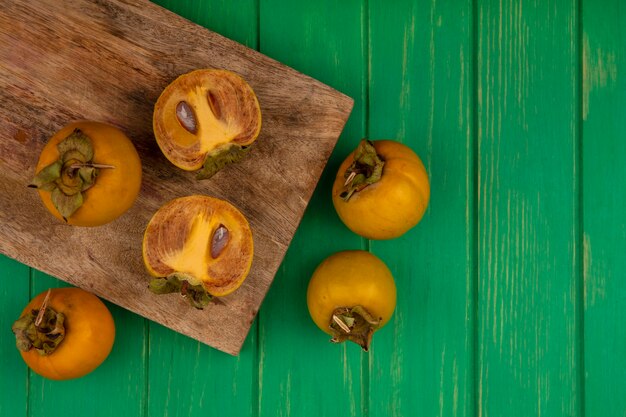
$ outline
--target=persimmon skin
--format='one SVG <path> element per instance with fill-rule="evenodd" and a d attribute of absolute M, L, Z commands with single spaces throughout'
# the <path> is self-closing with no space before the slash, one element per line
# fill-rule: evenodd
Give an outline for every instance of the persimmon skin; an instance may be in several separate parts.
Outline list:
<path fill-rule="evenodd" d="M 105 305 L 97 296 L 78 288 L 56 288 L 51 290 L 48 306 L 58 313 L 64 313 L 66 333 L 65 337 L 54 352 L 47 356 L 42 356 L 34 349 L 20 353 L 26 364 L 36 373 L 46 378 L 54 380 L 64 380 L 82 377 L 96 369 L 108 356 L 112 349 L 115 338 L 115 326 L 111 313 Z M 45 291 L 31 300 L 24 309 L 20 317 L 40 308 L 46 295 Z"/>
<path fill-rule="evenodd" d="M 344 307 L 351 308 L 358 306 L 364 307 L 373 317 L 380 320 L 379 328 L 383 327 L 391 318 L 396 306 L 397 293 L 394 279 L 390 271 L 384 263 L 374 255 L 366 251 L 360 250 L 338 252 L 325 259 L 315 270 L 309 283 L 307 291 L 307 305 L 311 316 L 316 325 L 324 332 L 331 334 L 330 325 L 333 313 L 336 309 Z"/>
<path fill-rule="evenodd" d="M 119 129 L 109 124 L 91 121 L 79 121 L 68 124 L 52 136 L 41 152 L 36 168 L 36 173 L 48 165 L 59 159 L 57 144 L 63 140 L 76 129 L 83 131 L 91 140 L 94 151 L 93 163 L 112 165 L 112 169 L 100 169 L 94 185 L 83 193 L 84 199 L 83 205 L 71 216 L 67 220 L 67 224 L 79 226 L 99 226 L 110 222 L 122 215 L 132 206 L 140 190 L 142 174 L 141 160 L 131 140 Z M 44 205 L 58 220 L 65 221 L 52 202 L 50 191 L 38 190 L 39 194 Z"/>
<path fill-rule="evenodd" d="M 418 224 L 426 211 L 430 196 L 430 186 L 427 172 L 420 158 L 407 146 L 393 140 L 378 140 L 373 142 L 376 152 L 385 162 L 381 180 L 354 193 L 346 202 L 341 197 L 345 180 L 344 174 L 354 159 L 354 151 L 340 165 L 332 190 L 332 201 L 338 215 L 344 224 L 353 232 L 368 239 L 385 240 L 399 237 Z"/>

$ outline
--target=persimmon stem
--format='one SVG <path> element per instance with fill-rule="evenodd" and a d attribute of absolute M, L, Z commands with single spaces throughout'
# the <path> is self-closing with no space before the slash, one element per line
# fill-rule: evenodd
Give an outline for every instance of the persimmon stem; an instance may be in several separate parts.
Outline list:
<path fill-rule="evenodd" d="M 79 169 L 84 167 L 88 168 L 109 169 L 113 169 L 116 167 L 113 165 L 104 164 L 90 163 L 84 163 L 82 164 L 74 164 L 70 165 L 69 169 Z"/>
<path fill-rule="evenodd" d="M 187 296 L 187 294 L 189 287 L 189 283 L 187 280 L 183 280 L 181 284 L 181 295 L 183 296 Z"/>
<path fill-rule="evenodd" d="M 16 345 L 19 350 L 25 352 L 34 349 L 39 355 L 44 356 L 51 355 L 64 339 L 65 333 L 65 325 L 64 327 L 65 315 L 61 312 L 57 312 L 49 305 L 49 301 L 51 294 L 51 289 L 49 289 L 39 309 L 32 309 L 13 323 L 12 330 L 16 338 Z"/>
<path fill-rule="evenodd" d="M 358 174 L 354 171 L 350 173 L 346 180 L 344 184 L 344 186 L 348 186 L 348 185 L 354 178 L 354 177 Z"/>
<path fill-rule="evenodd" d="M 351 332 L 351 330 L 349 326 L 345 323 L 335 314 L 332 316 L 332 320 L 347 334 Z"/>
<path fill-rule="evenodd" d="M 330 330 L 332 337 L 331 342 L 336 343 L 340 343 L 349 340 L 356 343 L 363 348 L 364 351 L 368 351 L 374 331 L 378 329 L 382 320 L 380 317 L 376 318 L 369 313 L 363 306 L 358 305 L 351 307 L 342 307 L 335 309 L 331 317 L 330 324 Z"/>
<path fill-rule="evenodd" d="M 51 289 L 48 289 L 48 290 L 40 308 L 37 316 L 34 323 L 35 327 L 39 327 L 44 316 L 46 311 L 49 300 L 50 295 L 51 293 Z"/>
<path fill-rule="evenodd" d="M 344 173 L 345 181 L 342 191 L 339 196 L 345 201 L 349 201 L 350 197 L 354 194 L 375 183 L 381 179 L 384 165 L 384 161 L 377 152 L 373 142 L 364 139 L 360 143 L 354 153 L 354 160 Z"/>

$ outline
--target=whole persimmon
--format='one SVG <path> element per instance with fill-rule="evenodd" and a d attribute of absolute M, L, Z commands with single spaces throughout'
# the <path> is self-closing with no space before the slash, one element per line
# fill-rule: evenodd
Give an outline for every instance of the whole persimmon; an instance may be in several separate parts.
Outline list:
<path fill-rule="evenodd" d="M 30 301 L 21 314 L 20 318 L 13 324 L 12 329 L 16 336 L 16 344 L 24 361 L 36 373 L 49 379 L 60 380 L 79 378 L 93 371 L 108 357 L 115 339 L 115 328 L 113 319 L 108 309 L 97 296 L 78 288 L 56 288 L 40 294 Z"/>
<path fill-rule="evenodd" d="M 419 223 L 427 209 L 430 193 L 428 174 L 420 158 L 408 147 L 396 141 L 388 140 L 371 141 L 363 140 L 354 152 L 345 159 L 339 168 L 332 190 L 332 200 L 339 217 L 347 227 L 355 233 L 369 239 L 381 240 L 397 238 Z"/>
<path fill-rule="evenodd" d="M 131 140 L 119 129 L 109 124 L 91 121 L 79 121 L 68 124 L 52 136 L 41 152 L 36 168 L 36 175 L 29 187 L 37 188 L 43 204 L 56 217 L 71 225 L 84 226 L 99 226 L 114 220 L 128 210 L 134 202 L 140 190 L 142 172 L 140 158 Z"/>
<path fill-rule="evenodd" d="M 338 252 L 325 259 L 315 270 L 307 288 L 307 303 L 310 315 L 317 326 L 325 332 L 333 336 L 331 341 L 337 343 L 349 340 L 358 344 L 366 351 L 369 349 L 374 332 L 380 329 L 392 318 L 396 305 L 396 287 L 392 274 L 382 260 L 367 251 L 359 250 Z"/>

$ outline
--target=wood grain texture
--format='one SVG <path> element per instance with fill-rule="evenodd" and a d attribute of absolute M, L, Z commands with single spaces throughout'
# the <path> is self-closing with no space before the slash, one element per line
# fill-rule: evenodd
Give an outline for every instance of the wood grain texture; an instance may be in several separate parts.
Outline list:
<path fill-rule="evenodd" d="M 163 415 L 184 417 L 201 416 L 237 416 L 254 415 L 256 400 L 257 380 L 254 375 L 257 361 L 256 348 L 256 333 L 250 334 L 237 357 L 230 357 L 207 347 L 199 342 L 173 332 L 169 329 L 154 323 L 150 327 L 148 362 L 150 381 L 146 411 L 146 416 L 159 416 Z"/>
<path fill-rule="evenodd" d="M 578 15 L 575 1 L 480 1 L 477 10 L 477 49 L 478 231 L 477 415 L 482 417 L 510 415 L 575 416 L 581 412 L 582 389 L 580 382 L 581 366 L 579 304 L 578 211 L 577 177 L 579 173 L 577 136 L 578 132 Z"/>
<path fill-rule="evenodd" d="M 312 76 L 356 98 L 355 108 L 330 160 L 266 300 L 259 318 L 259 415 L 264 417 L 283 416 L 361 416 L 367 397 L 365 381 L 367 369 L 362 367 L 362 354 L 356 345 L 334 345 L 329 342 L 329 336 L 317 328 L 309 316 L 306 301 L 306 291 L 309 280 L 315 268 L 324 258 L 337 251 L 362 248 L 362 240 L 347 229 L 340 221 L 334 210 L 331 199 L 331 186 L 340 163 L 364 135 L 364 88 L 366 80 L 363 25 L 365 16 L 362 2 L 357 0 L 338 2 L 327 0 L 312 2 L 289 3 L 279 0 L 261 1 L 260 47 L 262 52 Z"/>
<path fill-rule="evenodd" d="M 371 139 L 395 139 L 409 146 L 420 156 L 428 171 L 431 185 L 431 198 L 427 212 L 421 222 L 399 239 L 371 242 L 371 250 L 388 264 L 399 288 L 397 306 L 392 322 L 374 336 L 370 360 L 369 416 L 472 416 L 474 412 L 474 264 L 474 143 L 472 98 L 473 84 L 472 61 L 472 3 L 468 1 L 443 2 L 406 0 L 391 9 L 386 1 L 370 0 L 370 59 L 369 130 Z"/>
<path fill-rule="evenodd" d="M 11 220 L 0 227 L 0 250 L 19 261 L 91 291 L 126 308 L 229 353 L 237 354 L 293 235 L 321 173 L 353 105 L 351 99 L 256 52 L 191 23 L 144 0 L 91 2 L 80 0 L 60 4 L 51 0 L 34 3 L 13 0 L 0 10 L 0 43 L 9 47 L 0 49 L 0 98 L 5 104 L 0 111 L 0 167 L 2 171 L 0 217 Z M 146 291 L 146 278 L 140 252 L 142 232 L 153 211 L 172 198 L 195 193 L 207 194 L 231 201 L 249 218 L 254 235 L 256 251 L 252 273 L 238 292 L 200 312 L 191 309 L 176 295 L 157 297 Z M 97 119 L 120 126 L 133 140 L 141 155 L 144 173 L 142 191 L 134 207 L 117 221 L 96 229 L 79 229 L 52 222 L 34 193 L 20 191 L 29 180 L 40 149 L 50 134 L 72 119 Z M 258 144 L 245 161 L 220 172 L 209 182 L 196 182 L 192 173 L 184 173 L 171 166 L 160 153 L 151 135 L 151 116 L 153 104 L 161 90 L 178 75 L 203 66 L 231 69 L 246 78 L 258 95 L 265 121 Z"/>
<path fill-rule="evenodd" d="M 583 155 L 582 162 L 584 261 L 584 322 L 585 416 L 626 416 L 626 311 L 624 307 L 626 300 L 626 287 L 624 279 L 626 272 L 626 221 L 623 216 L 626 205 L 626 188 L 623 180 L 626 176 L 626 124 L 626 50 L 626 9 L 622 1 L 608 1 L 604 2 L 582 1 L 582 88 L 583 92 L 582 113 L 583 117 L 582 144 Z"/>

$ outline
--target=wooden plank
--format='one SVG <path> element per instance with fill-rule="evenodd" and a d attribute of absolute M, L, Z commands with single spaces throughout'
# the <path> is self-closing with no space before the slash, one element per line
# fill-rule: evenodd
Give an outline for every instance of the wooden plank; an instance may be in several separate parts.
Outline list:
<path fill-rule="evenodd" d="M 258 320 L 255 321 L 238 357 L 233 358 L 174 332 L 154 322 L 149 324 L 149 350 L 146 356 L 150 386 L 147 416 L 255 416 L 258 388 L 257 373 L 257 330 Z M 242 42 L 254 48 L 257 43 L 258 12 L 253 0 L 249 0 L 238 2 L 197 0 L 182 2 L 171 0 L 159 0 L 159 4 L 197 23 L 223 34 L 231 33 L 234 40 Z M 229 28 L 230 32 L 220 32 L 225 27 Z"/>
<path fill-rule="evenodd" d="M 175 0 L 157 0 L 155 3 L 210 30 L 258 51 L 258 6 L 259 0 L 187 0 L 183 2 Z"/>
<path fill-rule="evenodd" d="M 582 83 L 582 104 L 583 128 L 582 135 L 584 259 L 584 315 L 585 415 L 624 416 L 626 411 L 626 332 L 624 302 L 626 298 L 626 286 L 623 280 L 626 269 L 624 250 L 626 246 L 626 221 L 623 216 L 626 205 L 626 190 L 623 180 L 626 175 L 626 127 L 623 122 L 626 118 L 626 53 L 624 49 L 626 44 L 626 10 L 622 1 L 593 2 L 582 1 Z"/>
<path fill-rule="evenodd" d="M 0 49 L 0 98 L 5 104 L 0 110 L 0 217 L 13 220 L 0 226 L 0 251 L 26 264 L 91 291 L 126 308 L 229 353 L 237 354 L 288 246 L 321 173 L 350 112 L 352 100 L 326 86 L 237 43 L 228 40 L 144 0 L 95 2 L 75 0 L 69 2 L 12 0 L 0 10 L 0 43 L 9 47 Z M 156 209 L 171 198 L 195 193 L 211 195 L 232 201 L 249 218 L 255 239 L 254 268 L 241 289 L 203 311 L 194 311 L 177 295 L 156 297 L 146 290 L 147 276 L 141 260 L 142 231 Z M 44 210 L 35 193 L 21 191 L 31 178 L 38 153 L 51 133 L 71 119 L 100 119 L 121 126 L 132 138 L 141 155 L 144 171 L 142 191 L 134 207 L 118 220 L 98 229 L 61 227 Z M 259 98 L 264 116 L 262 135 L 249 158 L 218 173 L 211 181 L 197 182 L 193 174 L 180 171 L 164 160 L 151 134 L 152 105 L 162 90 L 175 76 L 200 67 L 219 67 L 237 71 L 252 85 Z"/>
<path fill-rule="evenodd" d="M 45 379 L 31 372 L 29 388 L 29 415 L 34 416 L 60 417 L 69 415 L 84 416 L 94 415 L 101 416 L 119 416 L 121 413 L 136 416 L 144 415 L 148 382 L 146 378 L 145 347 L 145 320 L 135 314 L 110 303 L 104 302 L 112 313 L 116 328 L 116 335 L 113 348 L 107 359 L 91 373 L 81 378 L 62 382 Z M 50 288 L 65 287 L 70 285 L 34 269 L 32 283 L 32 292 L 34 296 Z"/>
<path fill-rule="evenodd" d="M 375 335 L 371 355 L 369 416 L 474 416 L 473 368 L 474 304 L 474 192 L 474 141 L 472 115 L 473 79 L 472 62 L 472 1 L 443 2 L 426 0 L 401 2 L 392 8 L 383 0 L 371 0 L 370 4 L 370 59 L 369 130 L 371 139 L 394 139 L 404 143 L 420 155 L 429 173 L 431 185 L 431 198 L 428 210 L 420 224 L 400 238 L 388 241 L 371 241 L 371 250 L 388 264 L 396 280 L 398 291 L 397 307 L 392 322 Z"/>
<path fill-rule="evenodd" d="M 579 283 L 580 275 L 577 177 L 579 173 L 577 136 L 578 88 L 578 27 L 577 4 L 571 0 L 536 1 L 478 1 L 477 28 L 478 217 L 478 259 L 477 408 L 478 416 L 528 415 L 555 416 L 575 416 L 580 414 L 582 393 L 579 340 L 580 323 Z"/>
<path fill-rule="evenodd" d="M 340 163 L 364 135 L 364 101 L 365 67 L 363 21 L 365 17 L 362 2 L 358 0 L 339 2 L 328 0 L 313 2 L 291 2 L 279 0 L 262 0 L 260 16 L 260 44 L 262 52 L 339 89 L 356 98 L 355 108 L 323 175 L 259 316 L 259 408 L 261 416 L 349 416 L 362 415 L 367 393 L 363 392 L 362 377 L 367 370 L 361 367 L 362 358 L 359 347 L 346 345 L 340 346 L 329 344 L 329 337 L 317 328 L 309 316 L 306 303 L 306 291 L 310 277 L 318 263 L 331 254 L 340 250 L 362 248 L 362 240 L 345 228 L 336 215 L 331 200 L 331 186 Z"/>
<path fill-rule="evenodd" d="M 0 282 L 4 285 L 0 286 L 0 303 L 2 307 L 0 314 L 0 416 L 27 416 L 27 407 L 29 376 L 28 368 L 21 358 L 15 344 L 15 338 L 10 329 L 14 321 L 19 318 L 22 311 L 29 300 L 30 271 L 28 267 L 0 254 Z"/>
<path fill-rule="evenodd" d="M 254 376 L 257 357 L 256 352 L 256 335 L 252 332 L 247 339 L 238 357 L 232 357 L 212 349 L 196 341 L 183 336 L 155 323 L 150 326 L 148 359 L 149 397 L 147 404 L 147 416 L 191 417 L 196 416 L 232 416 L 255 415 L 256 407 L 256 390 L 257 380 Z"/>

